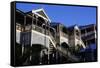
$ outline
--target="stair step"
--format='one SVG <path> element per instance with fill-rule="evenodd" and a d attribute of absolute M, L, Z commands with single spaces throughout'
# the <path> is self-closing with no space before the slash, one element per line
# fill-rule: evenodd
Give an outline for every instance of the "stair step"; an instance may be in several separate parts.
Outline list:
<path fill-rule="evenodd" d="M 52 47 L 54 46 L 49 46 Z"/>
<path fill-rule="evenodd" d="M 50 49 L 53 49 L 53 47 L 50 47 Z"/>

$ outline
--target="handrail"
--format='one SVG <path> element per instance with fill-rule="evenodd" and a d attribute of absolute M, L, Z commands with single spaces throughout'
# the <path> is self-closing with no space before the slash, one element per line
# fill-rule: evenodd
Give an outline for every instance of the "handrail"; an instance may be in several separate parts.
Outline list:
<path fill-rule="evenodd" d="M 45 32 L 45 30 L 43 28 L 36 25 L 32 24 L 32 29 L 44 34 Z"/>
<path fill-rule="evenodd" d="M 63 48 L 59 46 L 58 45 L 57 50 L 62 53 L 63 56 L 68 57 L 73 61 L 74 59 L 74 61 L 78 61 L 78 58 L 77 58 L 73 55 L 71 53 L 68 49 Z"/>
<path fill-rule="evenodd" d="M 83 34 L 81 34 L 81 37 L 87 36 L 91 34 L 95 33 L 95 31 L 91 31 Z"/>
<path fill-rule="evenodd" d="M 55 44 L 56 44 L 56 42 L 54 38 L 50 32 L 49 35 Z"/>
<path fill-rule="evenodd" d="M 84 43 L 80 38 L 81 43 L 84 49 L 85 48 L 86 48 Z"/>

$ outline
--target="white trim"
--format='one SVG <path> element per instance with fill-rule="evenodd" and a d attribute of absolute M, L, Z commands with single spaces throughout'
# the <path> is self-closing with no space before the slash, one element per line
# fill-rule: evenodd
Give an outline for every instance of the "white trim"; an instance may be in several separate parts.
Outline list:
<path fill-rule="evenodd" d="M 80 31 L 79 27 L 76 25 L 74 28 Z"/>
<path fill-rule="evenodd" d="M 41 9 L 33 10 L 36 12 L 43 11 L 47 18 L 51 21 L 47 14 L 46 13 L 42 7 Z"/>
<path fill-rule="evenodd" d="M 43 8 L 40 9 L 37 9 L 37 10 L 32 10 L 32 13 L 35 13 L 37 15 L 47 20 L 47 21 L 51 22 L 50 18 L 48 17 Z M 47 18 L 44 17 L 36 12 L 43 11 Z M 48 18 L 48 19 L 47 19 Z"/>
<path fill-rule="evenodd" d="M 50 19 L 44 10 L 42 7 L 42 9 L 43 11 L 45 15 L 46 15 L 50 22 L 52 21 Z"/>
<path fill-rule="evenodd" d="M 40 17 L 41 17 L 47 21 L 50 21 L 41 15 L 33 11 L 31 12 L 39 16 Z"/>

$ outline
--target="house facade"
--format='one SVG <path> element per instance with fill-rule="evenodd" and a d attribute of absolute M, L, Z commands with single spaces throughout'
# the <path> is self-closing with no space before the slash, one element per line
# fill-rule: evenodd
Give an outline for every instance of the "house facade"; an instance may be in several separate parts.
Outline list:
<path fill-rule="evenodd" d="M 19 61 L 15 63 L 19 65 L 26 65 L 33 64 L 31 65 L 44 64 L 54 64 L 63 63 L 76 62 L 80 62 L 80 59 L 73 53 L 77 53 L 81 48 L 85 49 L 86 47 L 86 45 L 82 38 L 83 34 L 81 31 L 83 31 L 76 25 L 72 25 L 74 26 L 67 27 L 60 23 L 54 22 L 51 21 L 48 16 L 43 9 L 33 10 L 29 12 L 25 13 L 17 9 L 16 12 L 16 57 L 17 55 L 16 61 Z"/>

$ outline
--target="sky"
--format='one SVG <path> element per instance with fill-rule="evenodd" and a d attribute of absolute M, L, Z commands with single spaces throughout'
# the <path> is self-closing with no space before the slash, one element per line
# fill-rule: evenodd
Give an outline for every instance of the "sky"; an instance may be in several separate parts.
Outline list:
<path fill-rule="evenodd" d="M 75 6 L 70 6 L 72 5 L 69 6 L 65 5 L 67 6 L 61 5 L 54 5 L 40 4 L 25 3 L 16 3 L 16 8 L 24 12 L 26 12 L 30 11 L 34 9 L 34 10 L 37 9 L 43 8 L 46 13 L 52 22 L 58 22 L 64 24 L 65 26 L 69 26 L 74 25 L 76 24 L 80 26 L 81 25 L 96 24 L 96 7 L 89 7 Z"/>

